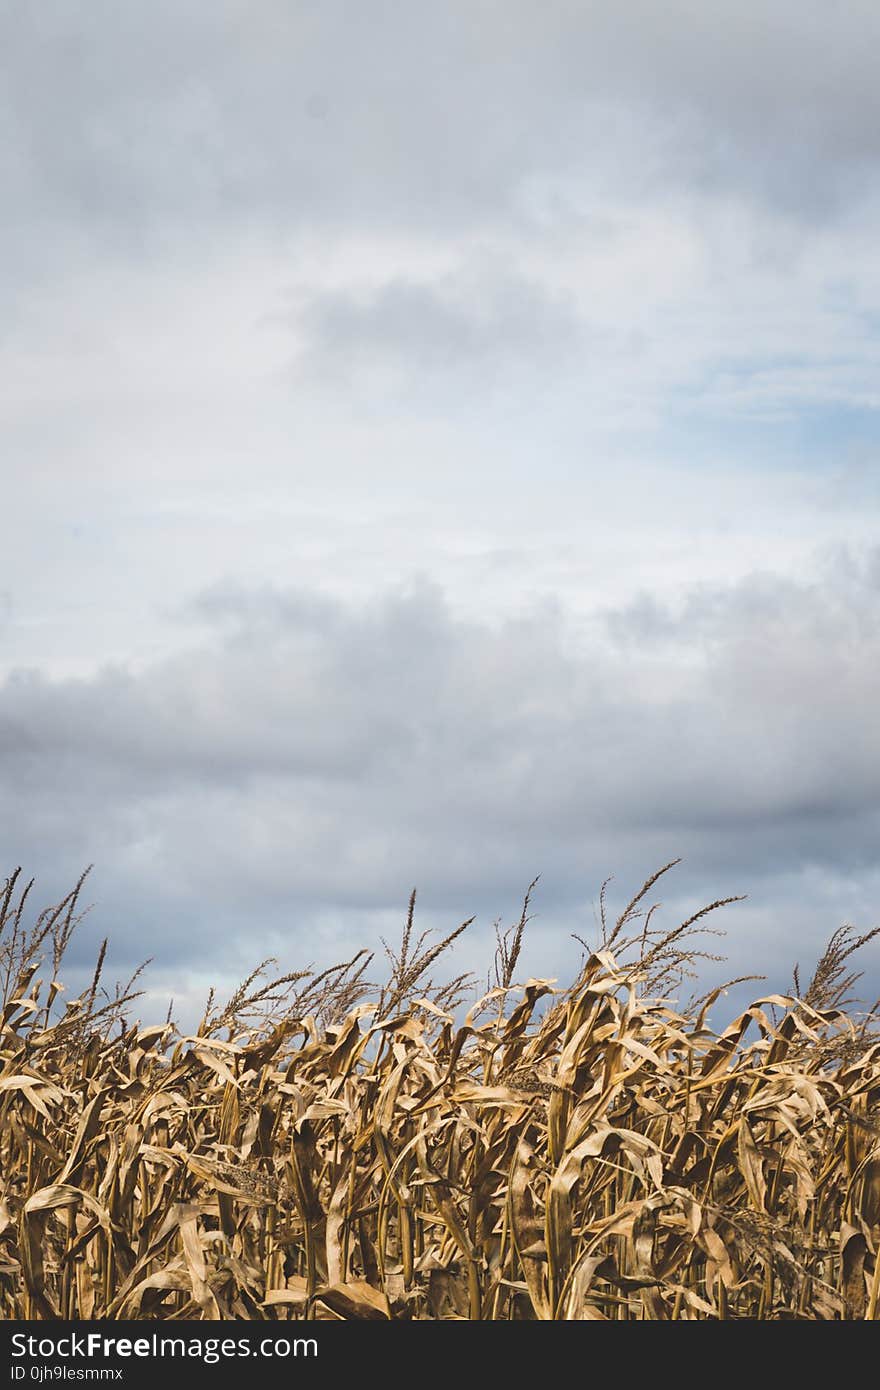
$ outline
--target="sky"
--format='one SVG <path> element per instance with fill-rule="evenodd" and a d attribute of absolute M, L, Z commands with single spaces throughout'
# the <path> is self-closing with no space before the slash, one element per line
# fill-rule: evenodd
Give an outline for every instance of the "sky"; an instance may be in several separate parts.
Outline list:
<path fill-rule="evenodd" d="M 73 989 L 106 934 L 118 976 L 151 956 L 141 1013 L 195 1018 L 210 984 L 223 990 L 269 953 L 286 969 L 321 966 L 398 936 L 414 886 L 420 927 L 446 931 L 474 915 L 452 964 L 487 976 L 495 921 L 515 922 L 526 886 L 538 874 L 521 974 L 568 980 L 594 930 L 601 882 L 618 909 L 657 867 L 680 857 L 653 897 L 669 927 L 715 898 L 748 895 L 718 917 L 726 963 L 707 965 L 707 982 L 752 971 L 787 989 L 795 961 L 806 975 L 833 930 L 880 923 L 880 722 L 876 717 L 880 647 L 880 86 L 875 79 L 880 13 L 873 0 L 719 1 L 466 0 L 400 5 L 373 0 L 0 1 L 0 814 L 5 874 L 21 865 L 42 905 L 62 896 L 88 864 L 87 914 L 69 965 Z M 880 994 L 880 950 L 863 957 L 864 994 Z"/>

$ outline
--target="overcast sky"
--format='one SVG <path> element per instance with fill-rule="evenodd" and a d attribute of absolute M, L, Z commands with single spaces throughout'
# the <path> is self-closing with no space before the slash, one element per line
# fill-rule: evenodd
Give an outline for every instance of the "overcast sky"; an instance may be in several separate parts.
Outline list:
<path fill-rule="evenodd" d="M 185 0 L 0 0 L 0 467 L 0 809 L 5 873 L 20 863 L 47 903 L 93 862 L 78 961 L 107 933 L 117 973 L 151 954 L 147 1015 L 174 994 L 181 1016 L 271 951 L 290 970 L 395 935 L 415 884 L 422 926 L 448 928 L 476 913 L 455 965 L 486 970 L 495 918 L 515 920 L 524 888 L 541 873 L 524 974 L 566 976 L 579 957 L 570 933 L 591 934 L 601 880 L 617 906 L 662 862 L 684 859 L 661 886 L 666 922 L 730 893 L 750 895 L 725 913 L 727 974 L 761 970 L 782 988 L 844 921 L 866 929 L 880 922 L 880 458 L 880 88 L 876 74 L 880 13 L 875 1 L 443 0 Z M 864 989 L 880 992 L 876 950 Z"/>

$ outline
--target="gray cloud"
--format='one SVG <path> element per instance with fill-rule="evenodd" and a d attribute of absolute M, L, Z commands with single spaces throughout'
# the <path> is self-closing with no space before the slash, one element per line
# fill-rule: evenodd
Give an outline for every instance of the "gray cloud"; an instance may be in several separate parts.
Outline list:
<path fill-rule="evenodd" d="M 26 233 L 70 253 L 58 225 L 80 224 L 108 236 L 162 234 L 183 218 L 193 235 L 204 234 L 212 218 L 306 226 L 342 219 L 364 225 L 472 228 L 525 210 L 533 197 L 558 216 L 587 198 L 599 208 L 613 188 L 640 197 L 673 181 L 689 188 L 738 188 L 811 219 L 863 194 L 878 156 L 878 95 L 873 66 L 880 19 L 871 3 L 818 7 L 725 3 L 701 10 L 684 0 L 662 7 L 636 0 L 614 6 L 560 0 L 540 6 L 479 0 L 449 6 L 278 2 L 171 5 L 163 1 L 147 8 L 100 5 L 4 5 L 2 14 L 3 174 L 6 207 L 27 209 Z"/>
<path fill-rule="evenodd" d="M 526 372 L 531 379 L 571 362 L 576 351 L 587 349 L 590 336 L 571 302 L 522 277 L 473 268 L 472 272 L 460 271 L 423 284 L 396 278 L 371 292 L 331 291 L 309 295 L 291 321 L 299 337 L 297 371 L 313 374 L 328 384 L 352 386 L 367 384 L 374 393 L 419 385 L 453 385 L 460 397 L 495 383 L 507 383 Z"/>
<path fill-rule="evenodd" d="M 6 847 L 24 862 L 47 864 L 53 881 L 80 860 L 96 860 L 113 912 L 132 911 L 163 960 L 197 972 L 209 941 L 218 972 L 232 968 L 246 945 L 257 955 L 280 941 L 287 957 L 318 956 L 338 939 L 319 925 L 335 912 L 361 940 L 391 918 L 412 882 L 420 884 L 430 914 L 481 913 L 484 927 L 536 871 L 543 873 L 542 903 L 551 954 L 565 960 L 558 932 L 568 922 L 582 930 L 584 905 L 608 871 L 636 878 L 681 853 L 694 868 L 677 895 L 749 891 L 755 906 L 740 909 L 731 966 L 750 968 L 771 907 L 814 878 L 823 886 L 802 909 L 801 931 L 782 921 L 760 943 L 761 958 L 784 966 L 794 950 L 816 948 L 849 900 L 864 911 L 876 877 L 875 850 L 880 821 L 880 743 L 873 709 L 880 644 L 875 553 L 844 576 L 830 568 L 817 583 L 756 578 L 722 592 L 690 595 L 678 615 L 652 613 L 643 603 L 604 618 L 608 635 L 585 648 L 572 641 L 563 614 L 543 611 L 498 625 L 455 618 L 431 585 L 353 607 L 296 593 L 226 589 L 205 594 L 190 612 L 212 633 L 206 641 L 135 675 L 109 669 L 72 682 L 19 673 L 0 690 L 4 823 L 17 827 Z M 829 921 L 831 889 L 849 884 Z M 123 930 L 125 949 L 136 952 L 137 930 Z"/>
<path fill-rule="evenodd" d="M 428 924 L 481 915 L 461 962 L 478 963 L 492 919 L 542 870 L 535 972 L 564 971 L 602 878 L 615 871 L 620 894 L 674 854 L 688 861 L 664 890 L 670 915 L 741 890 L 732 966 L 786 968 L 846 916 L 863 923 L 876 911 L 879 757 L 873 710 L 877 647 L 876 456 L 878 27 L 876 5 L 583 3 L 298 3 L 0 4 L 0 361 L 6 490 L 0 522 L 0 803 L 7 853 L 58 894 L 94 859 L 92 932 L 110 931 L 128 958 L 156 953 L 173 985 L 249 965 L 266 951 L 322 960 L 394 930 L 413 881 Z"/>

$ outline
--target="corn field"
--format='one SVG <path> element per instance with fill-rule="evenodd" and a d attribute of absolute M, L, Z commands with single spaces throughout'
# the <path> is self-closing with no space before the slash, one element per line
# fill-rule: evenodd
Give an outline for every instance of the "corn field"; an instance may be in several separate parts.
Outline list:
<path fill-rule="evenodd" d="M 877 1006 L 860 1015 L 850 1005 L 849 957 L 877 933 L 836 932 L 806 986 L 760 999 L 715 1033 L 708 1021 L 722 991 L 674 1007 L 669 988 L 687 979 L 707 913 L 736 900 L 719 900 L 671 931 L 660 931 L 646 897 L 669 865 L 650 878 L 615 921 L 608 919 L 603 885 L 600 933 L 567 988 L 543 979 L 515 982 L 530 896 L 517 925 L 502 932 L 482 997 L 463 1006 L 467 980 L 433 984 L 429 974 L 468 923 L 436 942 L 413 932 L 414 898 L 381 988 L 366 980 L 372 959 L 363 953 L 329 971 L 266 977 L 264 962 L 223 1007 L 210 998 L 198 1028 L 184 1036 L 170 1020 L 147 1027 L 129 1021 L 134 988 L 101 989 L 102 949 L 90 988 L 68 1001 L 57 972 L 75 926 L 81 886 L 27 927 L 30 889 L 13 873 L 2 895 L 0 1077 L 0 1316 L 6 1319 L 466 1319 L 470 1320 L 875 1319 L 880 1315 L 880 1041 Z"/>

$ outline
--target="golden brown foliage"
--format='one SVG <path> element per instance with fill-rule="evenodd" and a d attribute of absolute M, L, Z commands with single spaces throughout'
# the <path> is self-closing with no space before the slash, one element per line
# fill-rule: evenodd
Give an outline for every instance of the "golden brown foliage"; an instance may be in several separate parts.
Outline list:
<path fill-rule="evenodd" d="M 841 951 L 857 939 L 838 937 L 803 999 L 775 996 L 757 1001 L 716 1035 L 706 1024 L 714 995 L 678 1012 L 645 989 L 686 966 L 689 922 L 660 937 L 647 919 L 632 939 L 624 935 L 655 875 L 610 930 L 602 913 L 604 939 L 565 991 L 542 979 L 511 985 L 523 931 L 500 936 L 494 989 L 458 1024 L 450 991 L 427 989 L 414 965 L 437 956 L 422 940 L 412 946 L 412 903 L 389 983 L 369 996 L 362 957 L 320 977 L 329 993 L 300 972 L 236 994 L 225 1010 L 209 1008 L 197 1033 L 182 1038 L 171 1023 L 142 1029 L 123 1021 L 129 987 L 99 1006 L 98 979 L 57 1018 L 57 948 L 48 986 L 37 980 L 36 950 L 67 945 L 79 889 L 25 934 L 13 876 L 0 903 L 7 934 L 0 970 L 7 975 L 0 1036 L 0 1316 L 5 1318 L 492 1319 L 872 1319 L 880 1316 L 880 1049 L 874 1012 L 859 1023 L 822 994 L 841 985 Z M 252 1001 L 275 1010 L 242 1024 Z"/>

